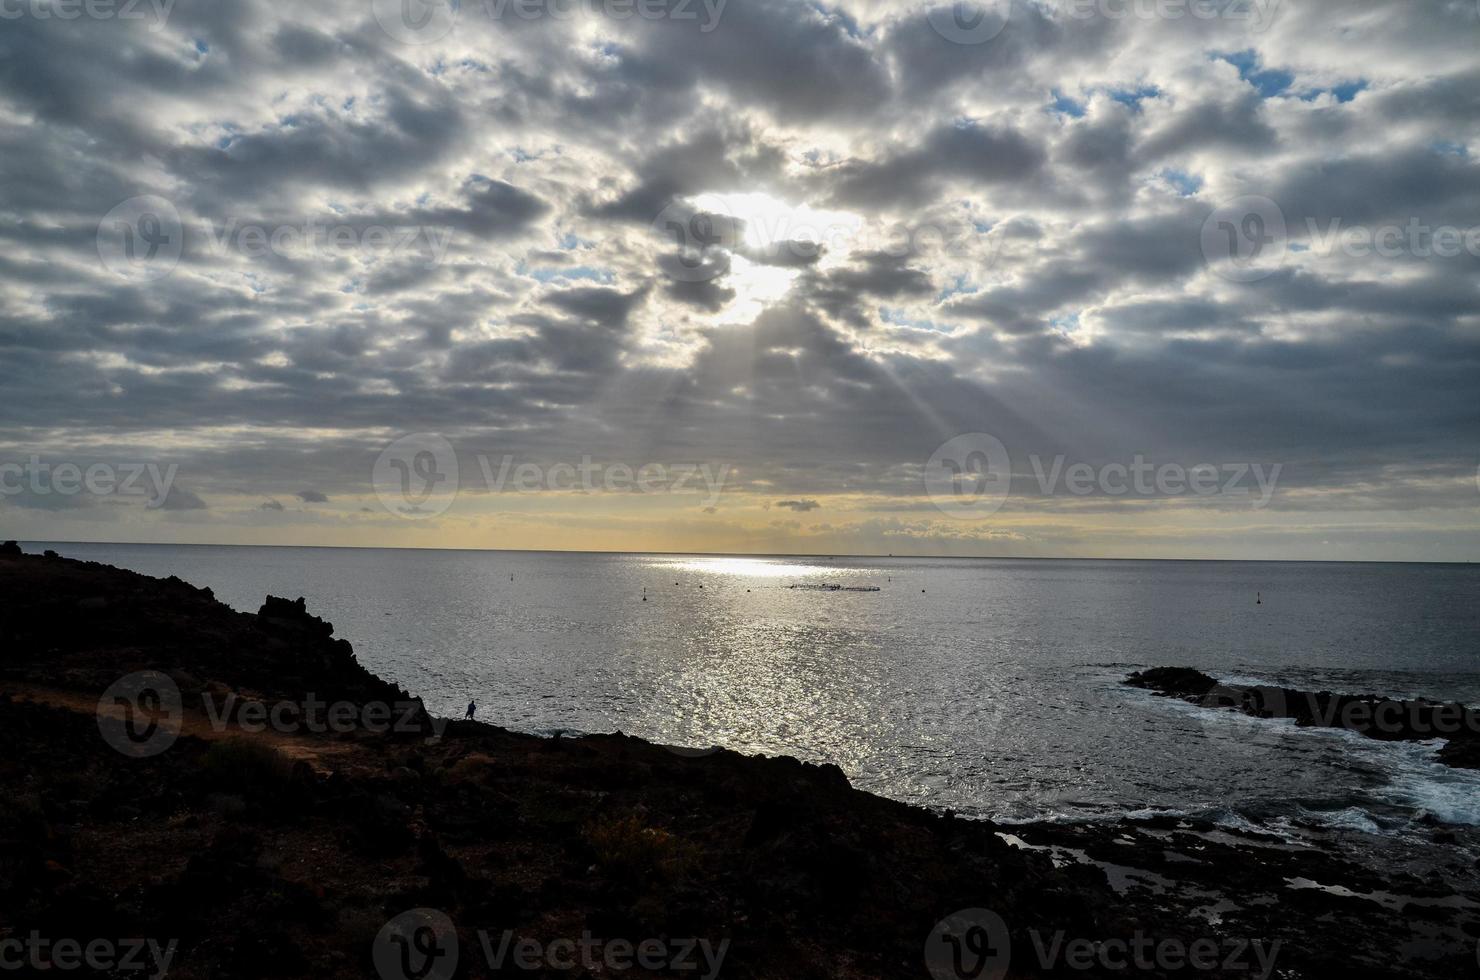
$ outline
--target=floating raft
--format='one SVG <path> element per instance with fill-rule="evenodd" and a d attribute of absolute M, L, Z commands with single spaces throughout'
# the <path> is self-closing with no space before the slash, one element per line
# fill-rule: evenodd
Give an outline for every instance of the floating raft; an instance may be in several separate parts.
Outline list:
<path fill-rule="evenodd" d="M 877 592 L 882 589 L 877 586 L 847 586 L 840 584 L 792 584 L 788 588 L 821 591 Z"/>

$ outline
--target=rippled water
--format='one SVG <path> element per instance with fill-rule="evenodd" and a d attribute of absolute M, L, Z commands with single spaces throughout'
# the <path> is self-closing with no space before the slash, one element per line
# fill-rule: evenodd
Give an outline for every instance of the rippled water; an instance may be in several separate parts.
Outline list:
<path fill-rule="evenodd" d="M 1398 831 L 1426 811 L 1448 821 L 1480 824 L 1480 775 L 1455 772 L 1432 762 L 1432 750 L 1195 709 L 1119 685 L 1132 668 L 1166 663 L 1302 687 L 1480 701 L 1480 566 L 1114 561 L 754 558 L 694 556 L 42 544 L 62 553 L 207 585 L 237 609 L 255 611 L 266 593 L 307 597 L 310 609 L 332 621 L 369 668 L 424 696 L 432 709 L 457 716 L 476 697 L 480 719 L 530 731 L 623 731 L 673 745 L 726 747 L 838 763 L 858 786 L 895 798 L 1008 819 L 1110 815 L 1152 811 L 1218 812 L 1231 821 L 1339 826 L 1374 832 Z M 878 586 L 878 592 L 791 589 L 791 585 Z"/>

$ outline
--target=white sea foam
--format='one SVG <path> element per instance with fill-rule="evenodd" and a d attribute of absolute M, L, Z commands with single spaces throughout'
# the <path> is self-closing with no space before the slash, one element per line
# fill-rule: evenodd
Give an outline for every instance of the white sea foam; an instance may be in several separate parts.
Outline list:
<path fill-rule="evenodd" d="M 1435 752 L 1444 742 L 1383 744 L 1385 761 L 1391 774 L 1390 784 L 1376 792 L 1380 797 L 1392 803 L 1415 809 L 1420 817 L 1426 813 L 1441 822 L 1474 826 L 1480 825 L 1480 771 L 1453 769 L 1435 760 Z"/>
<path fill-rule="evenodd" d="M 1276 681 L 1268 678 L 1249 675 L 1232 674 L 1234 675 L 1219 676 L 1218 680 L 1225 685 L 1241 687 L 1266 686 L 1283 686 Z"/>
<path fill-rule="evenodd" d="M 1375 835 L 1382 835 L 1386 832 L 1370 812 L 1357 806 L 1349 806 L 1339 810 L 1329 811 L 1314 811 L 1300 807 L 1300 822 L 1316 826 L 1324 829 L 1352 831 Z"/>

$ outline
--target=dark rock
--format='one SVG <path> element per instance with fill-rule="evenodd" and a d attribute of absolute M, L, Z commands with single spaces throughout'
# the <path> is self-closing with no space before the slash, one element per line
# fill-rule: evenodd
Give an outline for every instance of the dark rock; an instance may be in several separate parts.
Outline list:
<path fill-rule="evenodd" d="M 1232 709 L 1258 718 L 1292 718 L 1299 726 L 1341 728 L 1383 741 L 1449 740 L 1438 755 L 1441 762 L 1459 768 L 1480 768 L 1480 712 L 1457 703 L 1440 703 L 1421 699 L 1403 700 L 1367 695 L 1346 695 L 1261 685 L 1227 685 L 1190 668 L 1159 668 L 1131 674 L 1123 683 L 1206 707 Z"/>
<path fill-rule="evenodd" d="M 333 632 L 332 624 L 309 613 L 306 607 L 306 600 L 302 597 L 292 600 L 272 596 L 268 596 L 257 614 L 259 618 L 275 625 L 296 628 L 326 638 L 332 636 Z"/>
<path fill-rule="evenodd" d="M 1145 671 L 1132 673 L 1124 683 L 1131 686 L 1152 690 L 1165 695 L 1187 698 L 1202 697 L 1218 684 L 1215 679 L 1191 668 L 1169 667 L 1156 667 Z"/>

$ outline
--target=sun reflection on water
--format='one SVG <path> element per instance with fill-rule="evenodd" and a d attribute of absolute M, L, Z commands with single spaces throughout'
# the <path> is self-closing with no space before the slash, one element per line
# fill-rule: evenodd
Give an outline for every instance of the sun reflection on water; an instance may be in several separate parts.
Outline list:
<path fill-rule="evenodd" d="M 838 571 L 821 565 L 804 564 L 785 559 L 774 559 L 718 556 L 720 557 L 695 557 L 668 562 L 668 566 L 677 570 L 707 574 L 763 578 L 798 577 Z"/>

